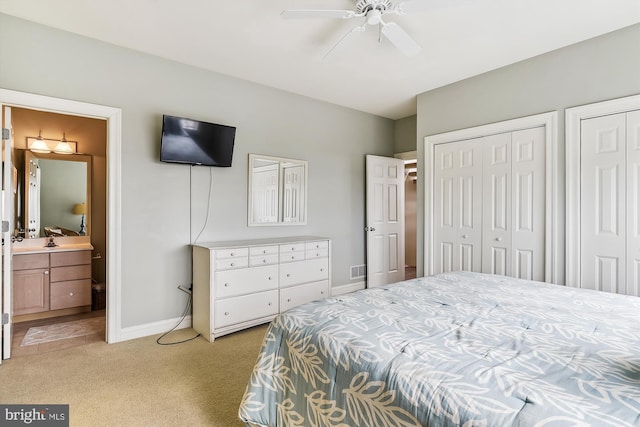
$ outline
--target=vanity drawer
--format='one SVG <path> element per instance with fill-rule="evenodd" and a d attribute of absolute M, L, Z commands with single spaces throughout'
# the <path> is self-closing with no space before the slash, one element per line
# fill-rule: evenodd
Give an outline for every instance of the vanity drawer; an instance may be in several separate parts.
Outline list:
<path fill-rule="evenodd" d="M 50 309 L 54 310 L 82 306 L 91 305 L 91 279 L 85 279 L 83 280 L 75 280 L 57 283 L 51 283 L 50 290 Z"/>
<path fill-rule="evenodd" d="M 91 251 L 87 250 L 77 251 L 53 252 L 50 255 L 50 262 L 51 267 L 66 266 L 78 265 L 87 264 L 91 264 Z"/>
<path fill-rule="evenodd" d="M 50 277 L 51 282 L 57 282 L 73 280 L 84 279 L 91 279 L 91 265 L 78 265 L 74 266 L 56 267 L 51 268 Z"/>
<path fill-rule="evenodd" d="M 218 301 L 215 304 L 215 327 L 218 328 L 236 324 L 268 316 L 275 316 L 278 312 L 278 290 L 271 290 Z"/>
<path fill-rule="evenodd" d="M 12 261 L 13 265 L 13 270 L 25 270 L 32 269 L 49 268 L 49 253 L 42 253 L 40 254 L 31 254 L 13 255 Z"/>

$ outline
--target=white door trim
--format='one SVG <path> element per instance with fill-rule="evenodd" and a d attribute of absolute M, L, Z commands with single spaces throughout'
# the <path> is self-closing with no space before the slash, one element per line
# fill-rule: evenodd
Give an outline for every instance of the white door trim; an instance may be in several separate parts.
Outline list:
<path fill-rule="evenodd" d="M 121 341 L 122 337 L 121 311 L 122 307 L 121 270 L 121 144 L 122 137 L 121 132 L 122 113 L 121 109 L 117 108 L 27 93 L 4 89 L 0 88 L 0 104 L 43 111 L 102 119 L 107 120 L 107 259 L 107 329 L 106 340 L 110 343 Z"/>
<path fill-rule="evenodd" d="M 557 117 L 557 111 L 545 113 L 453 131 L 425 137 L 424 142 L 424 177 L 425 181 L 424 216 L 424 267 L 425 275 L 433 274 L 433 252 L 434 164 L 434 145 L 475 138 L 541 126 L 545 126 L 545 277 L 545 281 L 553 283 L 561 283 L 563 262 L 560 258 L 559 241 L 561 223 L 560 218 L 558 182 L 559 171 L 557 146 L 558 142 Z"/>
<path fill-rule="evenodd" d="M 572 221 L 567 221 L 566 230 L 566 284 L 569 286 L 580 287 L 580 176 L 581 124 L 582 120 L 640 109 L 640 94 L 621 98 L 565 109 L 566 186 L 566 218 Z"/>

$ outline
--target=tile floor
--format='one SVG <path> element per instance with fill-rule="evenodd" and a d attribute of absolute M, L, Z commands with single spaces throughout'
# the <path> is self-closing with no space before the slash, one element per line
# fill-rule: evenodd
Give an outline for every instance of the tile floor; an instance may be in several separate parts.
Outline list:
<path fill-rule="evenodd" d="M 105 341 L 105 333 L 93 334 L 45 343 L 26 346 L 20 345 L 30 327 L 48 325 L 55 323 L 60 323 L 89 318 L 95 317 L 106 316 L 104 309 L 90 312 L 59 317 L 52 319 L 43 319 L 17 323 L 13 323 L 13 330 L 11 348 L 11 357 L 13 358 L 26 356 L 79 346 L 89 343 L 99 341 Z"/>

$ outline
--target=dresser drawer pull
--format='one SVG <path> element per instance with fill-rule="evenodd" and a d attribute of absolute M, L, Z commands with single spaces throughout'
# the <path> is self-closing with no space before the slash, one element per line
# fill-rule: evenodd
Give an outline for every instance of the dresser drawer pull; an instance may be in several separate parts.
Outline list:
<path fill-rule="evenodd" d="M 270 276 L 269 275 L 268 280 L 272 280 L 272 277 Z"/>
<path fill-rule="evenodd" d="M 235 266 L 235 263 L 230 263 L 230 265 L 231 267 Z"/>
<path fill-rule="evenodd" d="M 48 275 L 49 273 L 48 269 L 47 271 L 44 271 L 43 274 Z"/>
<path fill-rule="evenodd" d="M 285 277 L 291 277 L 291 274 L 289 273 L 285 275 L 287 276 Z"/>
<path fill-rule="evenodd" d="M 229 287 L 229 283 L 225 283 L 224 285 L 225 287 Z"/>
<path fill-rule="evenodd" d="M 289 298 L 288 297 L 287 302 L 291 302 L 291 299 Z"/>
<path fill-rule="evenodd" d="M 263 259 L 262 262 L 265 263 L 267 262 L 267 259 Z"/>
<path fill-rule="evenodd" d="M 229 315 L 229 312 L 225 312 L 225 314 L 224 312 L 225 316 Z"/>
<path fill-rule="evenodd" d="M 71 292 L 70 291 L 69 296 L 74 296 L 74 294 L 75 293 Z"/>
<path fill-rule="evenodd" d="M 273 304 L 270 302 L 269 301 L 268 306 L 271 306 Z"/>

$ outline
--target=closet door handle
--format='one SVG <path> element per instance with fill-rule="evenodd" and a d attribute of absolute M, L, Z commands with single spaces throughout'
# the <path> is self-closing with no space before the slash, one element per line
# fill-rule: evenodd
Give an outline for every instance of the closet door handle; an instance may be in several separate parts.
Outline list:
<path fill-rule="evenodd" d="M 500 237 L 497 237 L 496 236 L 495 241 L 499 242 L 502 241 L 502 238 Z"/>

